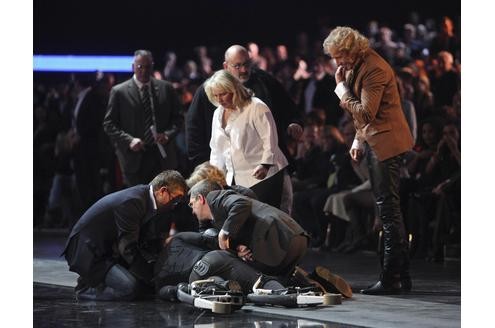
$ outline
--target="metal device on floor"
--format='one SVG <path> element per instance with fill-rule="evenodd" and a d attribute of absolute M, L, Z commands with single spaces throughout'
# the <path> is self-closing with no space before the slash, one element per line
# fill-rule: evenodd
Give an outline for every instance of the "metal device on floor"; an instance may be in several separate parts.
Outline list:
<path fill-rule="evenodd" d="M 190 304 L 198 308 L 209 310 L 214 313 L 227 314 L 239 309 L 244 305 L 244 297 L 238 283 L 234 281 L 220 281 L 210 278 L 210 279 L 194 281 L 190 284 L 182 283 L 178 285 L 177 296 L 178 300 L 184 303 Z"/>
<path fill-rule="evenodd" d="M 321 306 L 319 305 L 325 306 L 341 304 L 342 298 L 342 294 L 336 294 L 326 293 L 319 288 L 311 287 L 290 287 L 278 290 L 272 290 L 259 288 L 261 281 L 261 276 L 254 285 L 253 288 L 253 293 L 248 294 L 246 298 L 246 303 L 252 303 L 255 305 L 267 305 L 289 307 Z"/>
<path fill-rule="evenodd" d="M 239 284 L 235 281 L 225 281 L 213 278 L 195 281 L 190 284 L 184 283 L 179 284 L 177 288 L 177 299 L 184 303 L 192 305 L 197 308 L 208 310 L 214 313 L 225 314 L 229 314 L 241 308 L 244 304 L 249 303 L 253 305 L 259 305 L 280 306 L 289 308 L 315 306 L 325 306 L 341 304 L 342 298 L 342 294 L 337 294 L 325 293 L 318 288 L 310 287 L 291 287 L 275 290 L 259 288 L 261 281 L 261 276 L 253 287 L 253 292 L 244 297 Z"/>

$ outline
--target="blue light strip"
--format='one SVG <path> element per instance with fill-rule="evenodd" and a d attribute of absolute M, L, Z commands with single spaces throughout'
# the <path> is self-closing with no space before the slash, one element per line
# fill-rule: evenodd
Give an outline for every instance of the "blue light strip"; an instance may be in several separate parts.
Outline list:
<path fill-rule="evenodd" d="M 58 72 L 92 72 L 96 71 L 111 72 L 131 72 L 132 68 L 133 56 L 86 56 L 64 55 L 33 55 L 33 71 Z"/>

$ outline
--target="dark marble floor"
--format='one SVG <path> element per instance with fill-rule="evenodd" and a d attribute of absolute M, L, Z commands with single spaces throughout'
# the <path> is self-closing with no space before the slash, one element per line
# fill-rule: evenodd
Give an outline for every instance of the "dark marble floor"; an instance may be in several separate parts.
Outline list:
<path fill-rule="evenodd" d="M 334 323 L 331 316 L 324 321 L 303 319 L 280 315 L 280 311 L 267 311 L 278 314 L 262 313 L 244 309 L 228 315 L 216 315 L 183 304 L 169 303 L 153 299 L 134 302 L 74 302 L 73 288 L 35 282 L 33 288 L 34 297 L 33 304 L 34 327 L 177 327 L 181 326 L 200 327 L 344 327 L 356 327 L 361 325 Z M 461 276 L 460 261 L 452 261 L 441 263 L 433 263 L 415 259 L 411 264 L 414 287 L 412 294 L 397 296 L 390 299 L 392 304 L 395 297 L 404 303 L 419 301 L 430 302 L 441 306 L 460 305 L 461 300 L 460 285 Z M 377 279 L 379 271 L 379 264 L 375 255 L 371 252 L 360 252 L 348 255 L 310 250 L 300 266 L 310 271 L 315 265 L 325 265 L 350 282 L 355 293 Z M 33 255 L 35 259 L 58 259 L 64 244 L 66 232 L 38 232 L 34 236 L 34 244 Z"/>
<path fill-rule="evenodd" d="M 244 310 L 240 310 L 228 315 L 219 315 L 183 304 L 166 302 L 158 300 L 147 300 L 132 302 L 97 302 L 85 301 L 75 302 L 73 295 L 73 289 L 69 287 L 64 287 L 38 283 L 34 283 L 34 327 L 116 327 L 120 328 L 135 327 L 234 327 L 238 328 L 245 327 L 358 327 L 351 325 L 345 325 L 336 323 L 322 322 L 272 315 L 259 314 Z"/>

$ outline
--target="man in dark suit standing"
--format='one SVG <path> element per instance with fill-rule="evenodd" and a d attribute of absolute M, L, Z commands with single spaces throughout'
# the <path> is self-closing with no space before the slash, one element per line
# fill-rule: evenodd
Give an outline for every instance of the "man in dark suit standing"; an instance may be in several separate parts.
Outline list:
<path fill-rule="evenodd" d="M 290 158 L 286 145 L 288 137 L 299 139 L 302 134 L 301 119 L 294 103 L 282 85 L 272 76 L 264 71 L 251 67 L 251 63 L 247 49 L 239 45 L 233 45 L 226 50 L 223 68 L 236 77 L 270 108 L 276 123 L 280 148 L 290 163 Z M 209 101 L 202 84 L 197 90 L 186 114 L 186 137 L 188 156 L 194 167 L 209 160 L 211 150 L 209 146 L 212 122 L 215 106 Z"/>
<path fill-rule="evenodd" d="M 150 184 L 134 186 L 108 195 L 102 198 L 87 210 L 72 229 L 63 253 L 68 263 L 70 271 L 77 272 L 80 276 L 75 290 L 77 298 L 96 300 L 130 300 L 136 297 L 144 286 L 151 285 L 151 281 L 154 262 L 160 249 L 154 249 L 148 234 L 149 227 L 158 214 L 171 211 L 186 192 L 187 186 L 184 179 L 180 173 L 169 169 L 157 175 Z"/>
<path fill-rule="evenodd" d="M 207 180 L 203 180 L 190 189 L 190 207 L 202 225 L 209 223 L 219 231 L 218 238 L 218 244 L 221 251 L 214 251 L 207 254 L 195 265 L 189 281 L 206 278 L 215 275 L 224 276 L 228 274 L 231 279 L 236 279 L 236 273 L 240 277 L 236 280 L 248 282 L 251 287 L 257 277 L 242 269 L 243 268 L 235 263 L 237 259 L 234 254 L 256 270 L 269 275 L 279 276 L 287 278 L 292 272 L 307 250 L 308 236 L 304 230 L 286 213 L 266 204 L 239 194 L 231 190 L 222 190 L 219 185 Z M 227 254 L 231 254 L 229 261 Z"/>
<path fill-rule="evenodd" d="M 352 116 L 356 132 L 355 138 L 350 150 L 350 155 L 354 161 L 360 161 L 365 154 L 367 156 L 370 178 L 380 217 L 383 223 L 384 249 L 382 272 L 378 282 L 360 292 L 367 294 L 394 294 L 410 290 L 412 285 L 409 270 L 409 257 L 404 224 L 401 212 L 399 192 L 400 168 L 402 161 L 402 155 L 413 147 L 413 139 L 402 109 L 394 72 L 387 62 L 369 47 L 369 40 L 353 28 L 345 27 L 338 27 L 333 29 L 323 43 L 324 51 L 334 59 L 338 66 L 335 76 L 336 86 L 335 92 L 340 99 L 340 106 Z"/>
<path fill-rule="evenodd" d="M 175 91 L 170 83 L 152 78 L 153 66 L 153 58 L 151 52 L 147 50 L 137 50 L 134 55 L 134 61 L 132 65 L 134 76 L 130 79 L 112 88 L 103 125 L 105 131 L 114 145 L 123 173 L 126 185 L 131 186 L 142 183 L 148 183 L 153 177 L 164 169 L 174 169 L 178 166 L 174 140 L 179 131 L 183 121 L 179 99 Z M 155 132 L 151 131 L 153 126 Z"/>

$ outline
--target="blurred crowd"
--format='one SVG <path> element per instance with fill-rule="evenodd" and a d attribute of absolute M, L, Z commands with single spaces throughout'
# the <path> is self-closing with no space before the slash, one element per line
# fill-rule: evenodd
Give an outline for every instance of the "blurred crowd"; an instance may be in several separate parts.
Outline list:
<path fill-rule="evenodd" d="M 460 96 L 461 55 L 460 36 L 451 18 L 444 17 L 438 22 L 413 15 L 401 28 L 393 28 L 376 21 L 369 22 L 364 33 L 369 39 L 373 48 L 388 61 L 395 70 L 404 112 L 415 141 L 415 148 L 405 156 L 401 177 L 401 205 L 409 237 L 411 257 L 442 260 L 460 245 L 460 121 L 461 117 Z M 339 99 L 334 95 L 336 64 L 323 54 L 321 43 L 324 37 L 314 36 L 302 32 L 297 35 L 293 46 L 281 45 L 269 46 L 254 41 L 244 45 L 249 51 L 252 65 L 273 75 L 284 87 L 296 105 L 304 123 L 304 131 L 301 140 L 288 139 L 290 171 L 294 193 L 292 216 L 312 235 L 311 247 L 346 253 L 362 250 L 376 250 L 380 248 L 380 227 L 365 161 L 357 165 L 351 160 L 348 151 L 354 138 L 353 120 L 339 107 Z M 102 127 L 111 87 L 130 76 L 103 72 L 71 74 L 69 80 L 53 83 L 34 77 L 34 131 L 33 135 L 34 167 L 34 226 L 38 228 L 69 228 L 94 201 L 104 195 L 125 187 L 114 149 Z M 152 76 L 172 83 L 182 103 L 182 115 L 186 114 L 197 88 L 221 66 L 222 58 L 210 58 L 208 46 L 197 46 L 191 53 L 190 59 L 179 58 L 173 50 L 163 54 L 163 67 L 157 67 Z M 195 169 L 187 158 L 184 125 L 175 139 L 179 170 L 186 178 Z M 78 116 L 78 100 L 83 92 L 92 92 L 92 118 L 97 118 L 97 125 Z M 80 150 L 86 142 L 92 144 L 91 156 L 81 159 Z M 82 173 L 89 165 L 96 174 L 90 178 Z M 320 34 L 328 34 L 330 27 Z"/>

